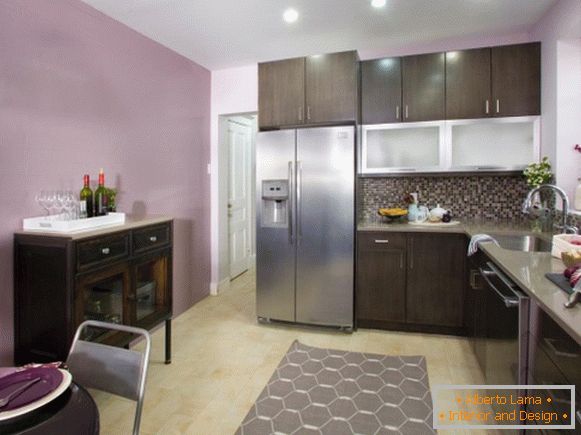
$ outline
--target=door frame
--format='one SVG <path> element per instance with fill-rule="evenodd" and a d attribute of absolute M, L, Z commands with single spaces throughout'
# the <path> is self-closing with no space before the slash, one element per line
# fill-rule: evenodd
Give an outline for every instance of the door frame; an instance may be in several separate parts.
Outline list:
<path fill-rule="evenodd" d="M 258 128 L 257 112 L 238 113 L 219 115 L 218 120 L 218 149 L 216 165 L 212 165 L 212 172 L 217 171 L 217 219 L 211 224 L 217 226 L 216 237 L 217 243 L 212 246 L 212 256 L 217 266 L 217 277 L 211 281 L 210 295 L 216 295 L 230 288 L 229 262 L 228 208 L 229 158 L 227 125 L 229 119 L 246 118 L 252 123 L 251 160 L 251 195 L 249 195 L 250 209 L 250 225 L 249 232 L 251 251 L 251 263 L 255 258 L 256 254 L 255 231 L 255 206 L 254 202 L 255 192 L 255 145 Z"/>

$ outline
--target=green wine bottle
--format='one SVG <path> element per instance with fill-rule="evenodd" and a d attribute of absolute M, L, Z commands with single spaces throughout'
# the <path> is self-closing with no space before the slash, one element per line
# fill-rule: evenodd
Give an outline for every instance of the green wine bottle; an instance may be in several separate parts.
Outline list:
<path fill-rule="evenodd" d="M 94 193 L 94 216 L 102 216 L 108 214 L 108 197 L 107 190 L 104 185 L 105 182 L 103 169 L 101 168 L 99 172 L 98 186 Z"/>
<path fill-rule="evenodd" d="M 90 187 L 90 178 L 88 174 L 85 174 L 83 178 L 84 183 L 84 187 L 80 190 L 80 201 L 85 202 L 86 206 L 85 211 L 86 209 L 86 217 L 93 217 L 93 192 Z"/>

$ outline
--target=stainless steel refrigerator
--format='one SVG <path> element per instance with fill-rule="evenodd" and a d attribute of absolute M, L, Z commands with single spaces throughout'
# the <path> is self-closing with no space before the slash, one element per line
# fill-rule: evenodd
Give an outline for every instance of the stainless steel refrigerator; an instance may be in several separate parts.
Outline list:
<path fill-rule="evenodd" d="M 273 320 L 338 327 L 349 330 L 353 328 L 355 183 L 355 127 L 343 126 L 262 132 L 258 134 L 256 147 L 257 215 L 257 261 L 256 265 L 257 295 L 257 314 L 259 322 Z"/>

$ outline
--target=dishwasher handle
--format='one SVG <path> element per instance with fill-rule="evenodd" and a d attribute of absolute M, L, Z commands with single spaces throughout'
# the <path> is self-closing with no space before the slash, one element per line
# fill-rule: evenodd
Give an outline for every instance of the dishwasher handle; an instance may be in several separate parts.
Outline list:
<path fill-rule="evenodd" d="M 491 263 L 487 261 L 486 266 L 489 268 L 480 267 L 479 272 L 486 282 L 495 292 L 503 302 L 507 308 L 517 307 L 520 303 L 519 297 L 515 292 L 512 283 Z M 507 295 L 496 286 L 492 281 L 491 277 L 498 277 L 500 280 L 512 294 L 512 296 Z"/>

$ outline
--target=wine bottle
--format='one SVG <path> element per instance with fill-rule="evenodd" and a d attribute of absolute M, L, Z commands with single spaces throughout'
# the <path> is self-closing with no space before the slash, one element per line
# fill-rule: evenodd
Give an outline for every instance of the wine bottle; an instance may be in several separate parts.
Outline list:
<path fill-rule="evenodd" d="M 93 217 L 93 192 L 90 187 L 90 178 L 88 174 L 85 174 L 83 177 L 84 186 L 80 192 L 80 201 L 85 203 L 86 217 Z"/>
<path fill-rule="evenodd" d="M 108 199 L 107 190 L 104 185 L 105 182 L 103 169 L 101 168 L 99 172 L 98 186 L 94 194 L 94 216 L 102 216 L 108 214 Z"/>

